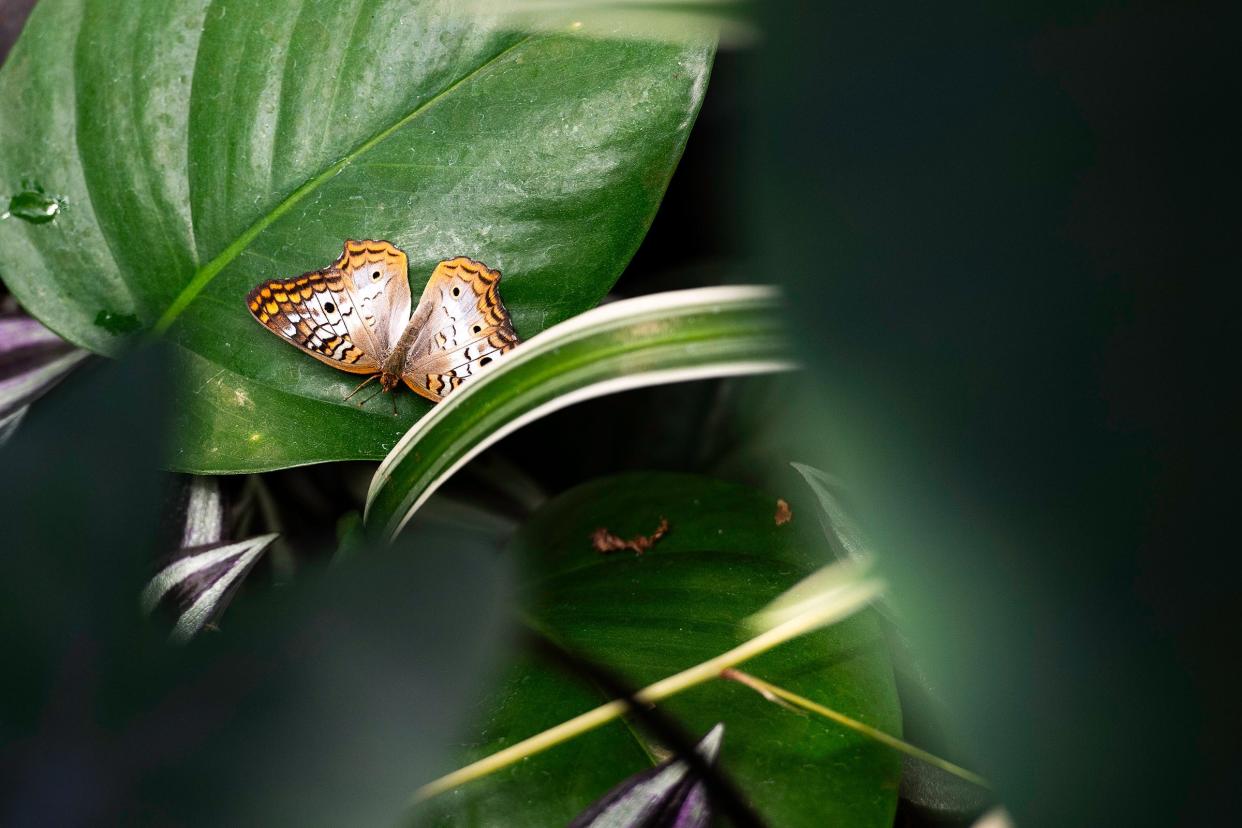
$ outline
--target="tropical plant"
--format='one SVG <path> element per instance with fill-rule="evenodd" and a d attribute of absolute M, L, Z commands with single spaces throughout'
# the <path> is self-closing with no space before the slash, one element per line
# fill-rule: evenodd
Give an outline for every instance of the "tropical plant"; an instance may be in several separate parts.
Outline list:
<path fill-rule="evenodd" d="M 654 219 L 704 101 L 717 44 L 703 9 L 648 9 L 390 0 L 129 0 L 41 0 L 0 72 L 0 277 L 25 314 L 0 318 L 0 434 L 6 434 L 3 521 L 18 550 L 3 581 L 21 622 L 4 632 L 25 684 L 10 686 L 16 814 L 92 823 L 152 812 L 189 823 L 280 822 L 365 825 L 400 815 L 432 825 L 704 825 L 714 816 L 738 824 L 892 826 L 904 778 L 937 772 L 969 787 L 940 810 L 970 819 L 987 804 L 979 777 L 904 741 L 894 658 L 905 659 L 891 613 L 870 608 L 883 586 L 866 572 L 868 546 L 826 474 L 803 464 L 804 430 L 786 425 L 802 384 L 780 289 L 739 283 L 735 267 L 626 270 Z M 253 324 L 242 299 L 257 282 L 323 267 L 349 238 L 387 239 L 407 253 L 415 295 L 438 260 L 467 254 L 503 271 L 501 293 L 523 342 L 501 364 L 436 405 L 402 392 L 389 407 L 346 400 L 352 378 L 299 354 Z M 55 754 L 80 750 L 91 795 L 60 802 Z M 46 700 L 71 691 L 104 711 L 98 728 L 64 728 L 70 714 Z M 154 616 L 171 607 L 173 647 L 161 622 L 136 621 L 138 603 Z M 91 352 L 108 358 L 68 375 Z"/>

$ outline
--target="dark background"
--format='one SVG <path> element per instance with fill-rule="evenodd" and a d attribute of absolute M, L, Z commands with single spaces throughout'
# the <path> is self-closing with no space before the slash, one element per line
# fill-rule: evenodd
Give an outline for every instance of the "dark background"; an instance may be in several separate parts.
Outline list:
<path fill-rule="evenodd" d="M 1236 685 L 1225 681 L 1237 650 L 1237 544 L 1233 536 L 1233 412 L 1224 405 L 1237 376 L 1233 338 L 1238 256 L 1236 15 L 1201 4 L 818 4 L 757 3 L 761 37 L 753 48 L 721 53 L 701 118 L 649 237 L 616 289 L 622 295 L 725 281 L 781 281 L 791 294 L 798 341 L 825 408 L 797 427 L 806 455 L 844 474 L 857 487 L 860 515 L 876 539 L 907 623 L 973 767 L 992 777 L 1020 825 L 1195 825 L 1233 822 L 1238 774 Z M 785 383 L 749 381 L 639 392 L 556 415 L 505 442 L 505 454 L 548 490 L 633 465 L 679 468 L 727 462 L 737 446 L 696 444 L 659 412 L 693 422 L 729 404 L 730 416 L 762 420 L 801 392 Z M 31 2 L 0 2 L 0 54 L 6 48 Z M 277 474 L 275 486 L 304 484 Z"/>

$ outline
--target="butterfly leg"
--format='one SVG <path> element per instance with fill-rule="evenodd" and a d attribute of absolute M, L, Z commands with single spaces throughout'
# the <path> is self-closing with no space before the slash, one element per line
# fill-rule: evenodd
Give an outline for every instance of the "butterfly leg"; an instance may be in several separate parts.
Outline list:
<path fill-rule="evenodd" d="M 343 401 L 347 401 L 356 394 L 364 387 L 371 382 L 375 380 L 381 375 L 375 374 L 365 380 L 352 391 L 343 398 Z"/>
<path fill-rule="evenodd" d="M 363 407 L 371 400 L 381 393 L 383 393 L 384 388 L 377 388 L 376 391 L 365 399 L 358 403 L 359 408 Z"/>

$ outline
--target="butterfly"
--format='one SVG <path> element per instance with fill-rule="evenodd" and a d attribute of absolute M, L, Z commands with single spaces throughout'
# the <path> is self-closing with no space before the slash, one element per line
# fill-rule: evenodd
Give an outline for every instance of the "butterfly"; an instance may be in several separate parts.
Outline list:
<path fill-rule="evenodd" d="M 267 329 L 320 361 L 346 372 L 372 375 L 348 396 L 378 378 L 382 392 L 392 391 L 401 381 L 418 394 L 436 403 L 520 344 L 498 292 L 500 272 L 470 258 L 459 256 L 437 264 L 412 315 L 406 253 L 386 241 L 348 241 L 341 256 L 329 266 L 291 279 L 262 281 L 245 298 L 251 314 Z"/>

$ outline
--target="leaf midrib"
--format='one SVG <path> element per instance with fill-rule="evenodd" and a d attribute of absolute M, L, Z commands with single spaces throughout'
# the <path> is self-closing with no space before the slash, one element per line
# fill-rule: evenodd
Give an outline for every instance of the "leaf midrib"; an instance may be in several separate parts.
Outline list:
<path fill-rule="evenodd" d="M 155 323 L 153 330 L 157 336 L 165 333 L 206 286 L 229 264 L 236 258 L 268 227 L 295 207 L 299 202 L 360 157 L 387 139 L 462 86 L 468 83 L 515 50 L 534 40 L 538 36 L 528 35 L 499 51 L 385 128 L 377 132 L 345 155 L 295 189 L 268 212 L 257 219 L 215 257 L 200 268 Z"/>

